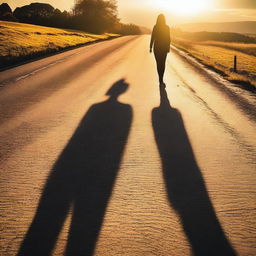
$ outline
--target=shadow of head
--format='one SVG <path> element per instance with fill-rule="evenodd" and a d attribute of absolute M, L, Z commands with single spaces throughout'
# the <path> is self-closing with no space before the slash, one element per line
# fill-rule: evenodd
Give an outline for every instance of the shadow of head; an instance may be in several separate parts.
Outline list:
<path fill-rule="evenodd" d="M 107 91 L 106 95 L 111 97 L 112 98 L 116 98 L 120 95 L 126 92 L 128 88 L 129 84 L 124 80 L 126 79 L 120 79 L 120 80 L 114 83 L 111 88 Z"/>

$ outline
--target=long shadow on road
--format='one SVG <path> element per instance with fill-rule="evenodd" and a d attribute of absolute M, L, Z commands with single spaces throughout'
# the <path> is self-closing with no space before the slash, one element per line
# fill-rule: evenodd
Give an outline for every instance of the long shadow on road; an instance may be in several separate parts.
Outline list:
<path fill-rule="evenodd" d="M 68 215 L 70 212 L 72 217 L 68 240 L 66 247 L 65 255 L 92 255 L 94 251 L 97 240 L 103 220 L 105 211 L 112 191 L 119 167 L 123 152 L 128 136 L 132 119 L 132 109 L 130 105 L 122 104 L 117 100 L 118 96 L 127 91 L 128 85 L 124 80 L 120 80 L 113 85 L 107 93 L 110 97 L 107 101 L 91 106 L 64 150 L 57 161 L 46 183 L 35 215 L 31 225 L 20 248 L 18 255 L 35 256 L 50 255 L 55 247 L 59 234 Z"/>
<path fill-rule="evenodd" d="M 178 110 L 171 107 L 166 91 L 162 86 L 160 92 L 161 101 L 160 106 L 154 109 L 152 113 L 152 123 L 156 141 L 161 158 L 164 177 L 169 200 L 171 205 L 176 211 L 179 216 L 183 226 L 184 231 L 189 241 L 194 255 L 206 256 L 214 255 L 227 256 L 236 254 L 225 235 L 219 222 L 210 199 L 200 170 L 196 162 L 190 142 L 183 123 L 182 117 Z"/>

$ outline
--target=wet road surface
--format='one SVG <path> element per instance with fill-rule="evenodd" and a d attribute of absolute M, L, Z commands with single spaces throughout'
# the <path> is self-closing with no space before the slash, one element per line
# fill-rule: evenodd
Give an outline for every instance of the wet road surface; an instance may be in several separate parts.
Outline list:
<path fill-rule="evenodd" d="M 169 53 L 165 78 L 166 88 L 159 88 L 154 59 L 149 53 L 149 36 L 125 37 L 80 48 L 31 63 L 0 73 L 0 172 L 0 255 L 99 255 L 103 256 L 182 255 L 256 255 L 256 174 L 255 95 L 235 87 L 224 86 L 209 77 L 174 52 Z"/>

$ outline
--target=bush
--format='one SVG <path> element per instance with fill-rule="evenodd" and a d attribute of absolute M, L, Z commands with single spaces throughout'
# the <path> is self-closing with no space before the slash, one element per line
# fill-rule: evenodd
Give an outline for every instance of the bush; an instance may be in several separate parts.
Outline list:
<path fill-rule="evenodd" d="M 5 13 L 2 15 L 0 15 L 0 20 L 6 21 L 10 21 L 17 22 L 18 21 L 14 15 L 12 13 L 8 12 L 6 13 Z"/>
<path fill-rule="evenodd" d="M 115 29 L 114 32 L 118 34 L 125 35 L 137 35 L 142 34 L 141 30 L 137 25 L 131 24 L 124 24 L 121 23 L 117 24 Z"/>

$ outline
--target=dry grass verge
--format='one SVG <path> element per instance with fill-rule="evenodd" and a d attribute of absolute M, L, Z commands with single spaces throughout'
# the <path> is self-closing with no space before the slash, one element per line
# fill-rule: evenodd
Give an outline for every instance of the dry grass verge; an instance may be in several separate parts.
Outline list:
<path fill-rule="evenodd" d="M 192 41 L 184 39 L 178 38 L 174 38 L 172 44 L 176 47 L 180 49 L 185 51 L 197 59 L 202 63 L 209 67 L 214 69 L 223 75 L 228 80 L 232 82 L 240 84 L 249 89 L 256 88 L 256 44 L 229 43 L 225 42 L 209 41 Z M 235 54 L 237 57 L 237 72 L 234 72 L 233 65 L 234 67 L 234 58 Z"/>
<path fill-rule="evenodd" d="M 46 54 L 53 53 L 65 49 L 97 41 L 119 36 L 114 34 L 109 34 L 97 35 L 74 30 L 60 29 L 13 22 L 0 21 L 0 68 L 4 68 L 7 66 L 11 65 L 36 57 L 44 56 Z"/>

